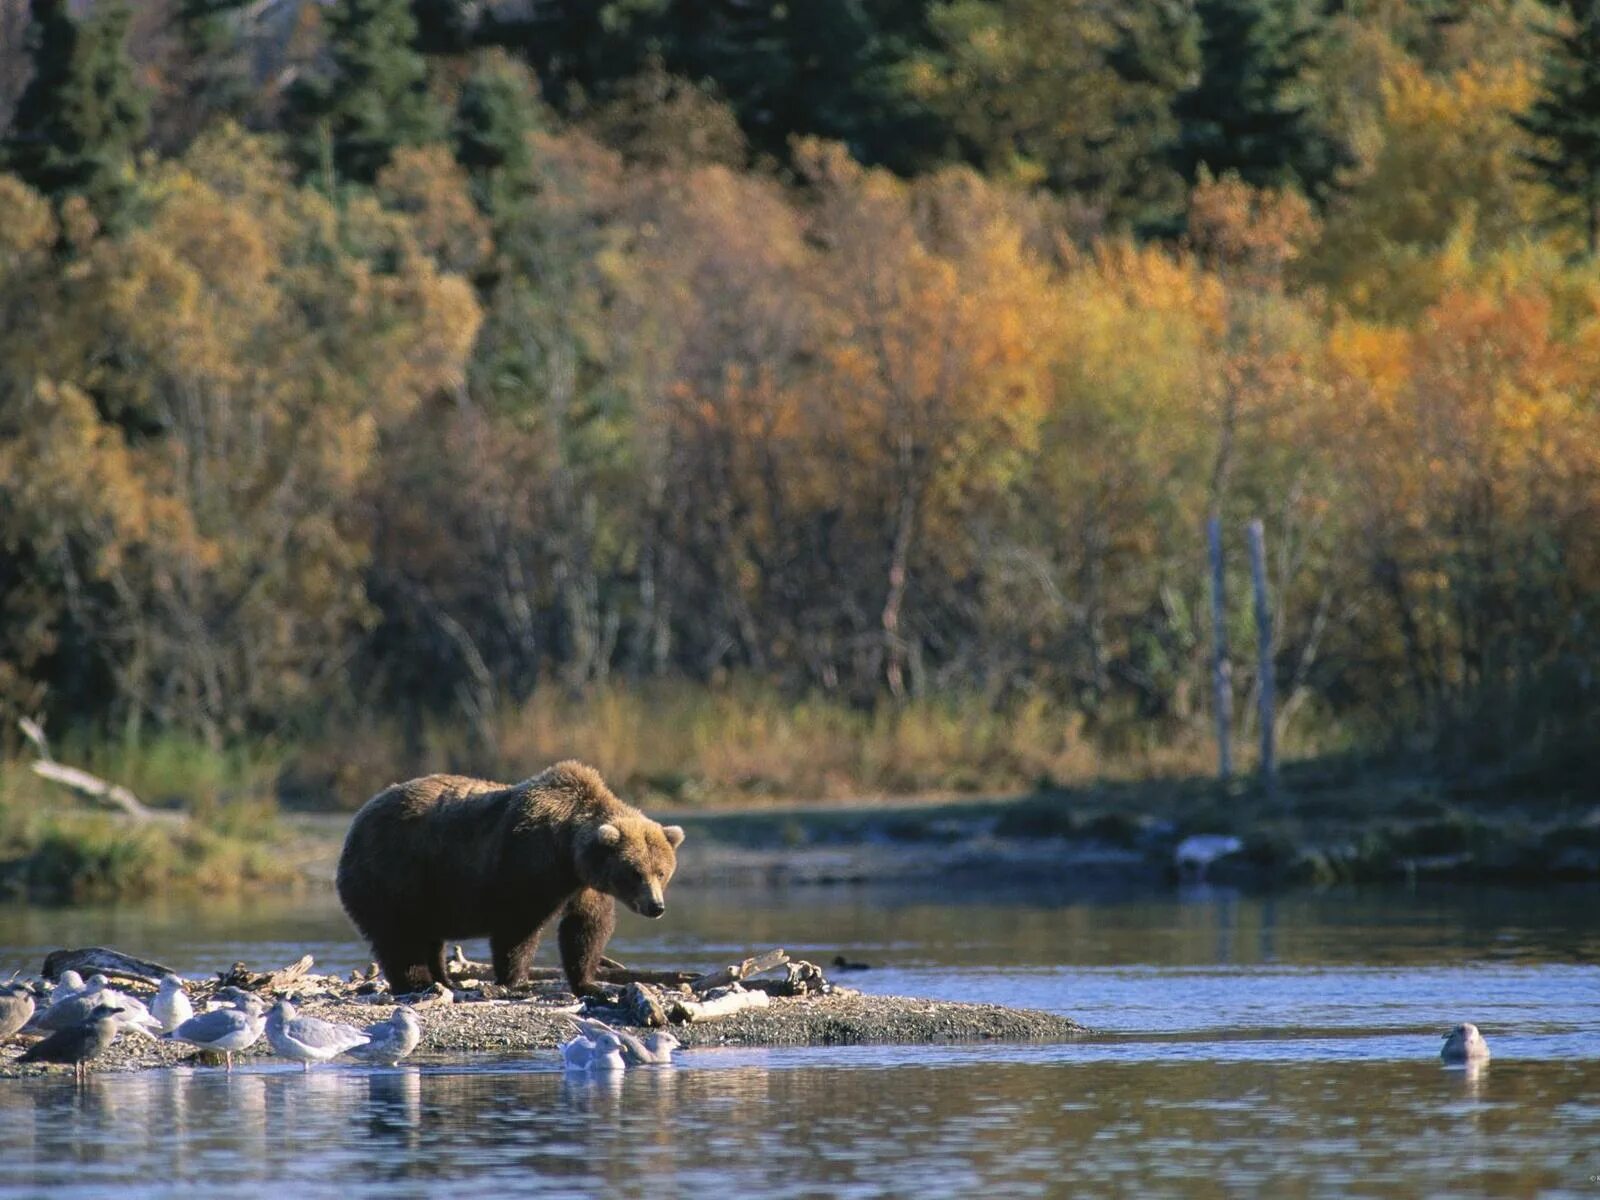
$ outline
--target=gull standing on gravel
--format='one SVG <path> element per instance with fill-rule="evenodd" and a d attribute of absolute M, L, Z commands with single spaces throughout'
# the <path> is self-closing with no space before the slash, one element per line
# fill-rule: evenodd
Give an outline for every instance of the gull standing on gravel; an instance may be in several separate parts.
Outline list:
<path fill-rule="evenodd" d="M 364 1032 L 368 1040 L 365 1044 L 356 1046 L 345 1052 L 350 1057 L 368 1062 L 393 1066 L 413 1052 L 421 1040 L 421 1027 L 410 1007 L 401 1006 L 396 1008 L 388 1020 L 368 1026 Z"/>
<path fill-rule="evenodd" d="M 651 1065 L 670 1065 L 673 1051 L 681 1047 L 681 1043 L 670 1031 L 653 1031 L 641 1039 L 627 1031 L 609 1026 L 593 1018 L 578 1018 L 575 1022 L 585 1035 L 593 1039 L 610 1033 L 621 1043 L 621 1052 L 627 1064 L 632 1066 Z"/>
<path fill-rule="evenodd" d="M 28 1023 L 36 1010 L 32 990 L 27 985 L 11 983 L 0 988 L 0 1043 L 5 1041 Z"/>
<path fill-rule="evenodd" d="M 121 1024 L 123 1028 L 154 1038 L 165 1031 L 144 1002 L 132 994 L 110 987 L 109 982 L 102 974 L 91 978 L 89 995 L 98 996 L 100 1002 L 122 1010 Z"/>
<path fill-rule="evenodd" d="M 223 1007 L 194 1016 L 167 1035 L 166 1039 L 184 1042 L 225 1056 L 226 1068 L 231 1071 L 233 1053 L 248 1048 L 262 1035 L 264 1005 L 258 996 L 248 995 L 234 1007 Z"/>
<path fill-rule="evenodd" d="M 30 1028 L 37 1031 L 52 1032 L 66 1029 L 79 1024 L 88 1019 L 90 1014 L 101 1002 L 100 998 L 107 985 L 106 977 L 98 975 L 93 977 L 88 985 L 72 989 L 63 994 L 62 989 L 68 986 L 64 973 L 61 983 L 51 995 L 51 1003 L 34 1017 Z"/>
<path fill-rule="evenodd" d="M 265 1029 L 269 1044 L 277 1056 L 301 1062 L 306 1072 L 314 1062 L 325 1062 L 336 1056 L 368 1044 L 369 1036 L 355 1027 L 311 1017 L 299 1017 L 290 1001 L 280 999 L 267 1016 Z"/>
<path fill-rule="evenodd" d="M 109 1005 L 95 1006 L 86 1019 L 68 1028 L 59 1030 L 31 1047 L 18 1058 L 18 1063 L 59 1063 L 72 1065 L 79 1081 L 85 1077 L 88 1062 L 102 1054 L 111 1046 L 121 1025 L 121 1011 Z"/>
<path fill-rule="evenodd" d="M 619 1072 L 625 1070 L 626 1064 L 621 1053 L 622 1043 L 614 1033 L 609 1031 L 591 1039 L 579 1033 L 560 1047 L 565 1071 L 573 1073 L 596 1073 Z"/>
<path fill-rule="evenodd" d="M 184 989 L 182 980 L 176 975 L 168 974 L 162 978 L 157 992 L 151 1004 L 151 1013 L 160 1024 L 163 1033 L 169 1033 L 194 1016 L 194 1009 Z"/>
<path fill-rule="evenodd" d="M 1470 1023 L 1457 1024 L 1446 1036 L 1440 1054 L 1442 1061 L 1452 1064 L 1481 1063 L 1490 1059 L 1490 1052 L 1486 1042 L 1475 1025 Z"/>

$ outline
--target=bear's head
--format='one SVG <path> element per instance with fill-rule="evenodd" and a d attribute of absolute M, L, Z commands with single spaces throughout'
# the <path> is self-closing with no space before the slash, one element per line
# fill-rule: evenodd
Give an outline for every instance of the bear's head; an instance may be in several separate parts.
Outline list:
<path fill-rule="evenodd" d="M 676 868 L 675 850 L 684 840 L 684 830 L 678 826 L 663 826 L 641 814 L 613 817 L 590 828 L 579 841 L 578 866 L 584 884 L 617 898 L 642 916 L 659 919 L 665 912 L 664 891 Z"/>

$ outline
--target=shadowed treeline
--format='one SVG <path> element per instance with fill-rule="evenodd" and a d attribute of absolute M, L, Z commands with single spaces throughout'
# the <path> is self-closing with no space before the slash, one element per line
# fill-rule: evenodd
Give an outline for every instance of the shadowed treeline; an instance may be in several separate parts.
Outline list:
<path fill-rule="evenodd" d="M 1277 642 L 1272 662 L 1289 749 L 1424 747 L 1449 766 L 1580 767 L 1594 734 L 1600 495 L 1600 295 L 1581 180 L 1600 178 L 1600 150 L 1584 148 L 1583 44 L 1600 19 L 1579 3 L 1276 4 L 1253 0 L 1113 6 L 1019 0 L 793 5 L 522 6 L 347 0 L 324 6 L 181 0 L 139 7 L 0 2 L 0 96 L 12 104 L 0 154 L 0 715 L 43 714 L 132 777 L 204 745 L 215 794 L 260 781 L 358 798 L 415 764 L 506 768 L 573 748 L 670 796 L 709 777 L 713 792 L 999 787 L 1201 764 L 1209 627 L 1203 523 L 1223 519 L 1233 645 L 1251 646 L 1243 524 L 1265 520 Z M 1233 672 L 1241 709 L 1259 683 L 1247 648 Z"/>

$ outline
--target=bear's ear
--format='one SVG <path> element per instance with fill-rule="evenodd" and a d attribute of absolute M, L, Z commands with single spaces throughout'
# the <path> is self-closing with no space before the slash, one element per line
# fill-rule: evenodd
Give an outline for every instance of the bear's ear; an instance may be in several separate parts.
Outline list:
<path fill-rule="evenodd" d="M 680 825 L 663 826 L 663 832 L 670 846 L 675 848 L 681 845 L 685 838 L 685 831 Z"/>
<path fill-rule="evenodd" d="M 621 830 L 615 825 L 608 823 L 604 823 L 597 827 L 594 832 L 595 838 L 600 845 L 607 846 L 614 846 L 621 842 L 622 836 Z"/>

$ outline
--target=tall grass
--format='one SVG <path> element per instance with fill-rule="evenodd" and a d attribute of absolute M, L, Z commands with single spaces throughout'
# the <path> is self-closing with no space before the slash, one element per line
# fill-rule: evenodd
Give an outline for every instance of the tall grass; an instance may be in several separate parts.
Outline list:
<path fill-rule="evenodd" d="M 293 755 L 286 775 L 296 800 L 314 807 L 352 807 L 386 784 L 421 772 L 447 770 L 513 781 L 567 756 L 587 760 L 633 799 L 701 804 L 865 800 L 889 796 L 997 794 L 1112 780 L 1182 777 L 1210 773 L 1215 755 L 1203 727 L 1117 729 L 1114 740 L 1093 735 L 1079 712 L 1040 697 L 998 708 L 977 696 L 942 697 L 861 709 L 825 697 L 794 699 L 752 680 L 712 689 L 681 683 L 601 688 L 578 694 L 550 687 L 518 705 L 502 705 L 487 739 L 443 719 L 426 725 L 407 742 L 393 725 L 365 725 Z"/>

